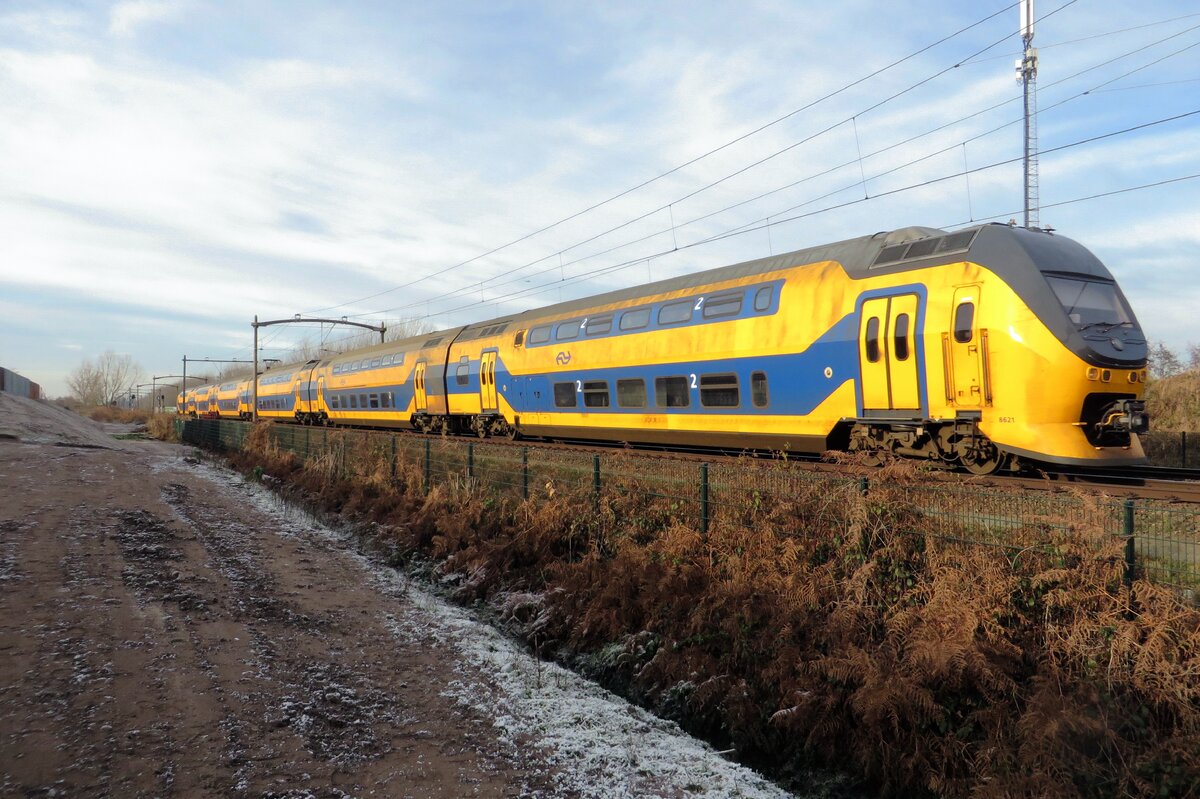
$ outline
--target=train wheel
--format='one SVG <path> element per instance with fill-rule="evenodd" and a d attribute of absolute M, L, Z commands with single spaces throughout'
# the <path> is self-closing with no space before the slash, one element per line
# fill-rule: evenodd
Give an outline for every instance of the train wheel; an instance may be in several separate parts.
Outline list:
<path fill-rule="evenodd" d="M 960 462 L 970 473 L 981 476 L 991 475 L 999 471 L 1004 461 L 1004 457 L 991 444 L 978 450 L 969 450 L 960 456 Z"/>

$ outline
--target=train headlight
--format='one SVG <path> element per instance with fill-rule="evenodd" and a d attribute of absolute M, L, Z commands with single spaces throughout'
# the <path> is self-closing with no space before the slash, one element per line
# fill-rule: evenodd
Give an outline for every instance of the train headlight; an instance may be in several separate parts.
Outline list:
<path fill-rule="evenodd" d="M 1101 371 L 1101 382 L 1109 382 L 1111 379 L 1111 370 L 1105 369 Z"/>
<path fill-rule="evenodd" d="M 1097 380 L 1099 376 L 1099 371 L 1096 367 L 1091 367 L 1087 369 L 1086 375 L 1087 379 L 1092 380 Z"/>
<path fill-rule="evenodd" d="M 1138 380 L 1138 372 L 1129 372 L 1128 375 L 1128 382 L 1137 384 Z"/>

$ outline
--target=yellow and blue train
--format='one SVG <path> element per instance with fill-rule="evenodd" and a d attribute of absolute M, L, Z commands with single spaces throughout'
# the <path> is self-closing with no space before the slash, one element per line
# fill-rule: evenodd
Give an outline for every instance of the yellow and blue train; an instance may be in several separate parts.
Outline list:
<path fill-rule="evenodd" d="M 982 475 L 1030 461 L 1074 466 L 1131 464 L 1145 460 L 1137 436 L 1149 428 L 1143 400 L 1148 343 L 1110 271 L 1081 244 L 1049 232 L 989 224 L 949 233 L 931 228 L 907 228 L 737 264 L 271 370 L 258 378 L 258 416 L 306 423 L 403 428 L 461 434 L 502 435 L 816 453 L 832 450 L 885 452 L 953 463 Z M 188 413 L 247 418 L 254 388 L 247 381 L 190 390 L 179 407 Z"/>

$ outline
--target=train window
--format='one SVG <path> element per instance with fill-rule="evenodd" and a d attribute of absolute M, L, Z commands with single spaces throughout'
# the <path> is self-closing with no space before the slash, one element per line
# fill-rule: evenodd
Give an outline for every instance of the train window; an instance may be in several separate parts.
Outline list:
<path fill-rule="evenodd" d="M 569 340 L 577 338 L 579 334 L 580 322 L 577 320 L 562 323 L 557 326 L 555 333 L 555 337 L 557 341 Z"/>
<path fill-rule="evenodd" d="M 386 408 L 390 407 L 389 396 L 388 392 L 382 392 L 378 394 L 379 398 L 379 408 Z"/>
<path fill-rule="evenodd" d="M 383 357 L 381 364 L 383 366 L 389 366 L 393 364 L 393 360 L 394 356 L 392 355 L 388 355 Z"/>
<path fill-rule="evenodd" d="M 771 305 L 773 297 L 773 286 L 764 286 L 756 291 L 754 297 L 754 310 L 757 312 L 763 312 L 769 309 Z"/>
<path fill-rule="evenodd" d="M 896 358 L 900 361 L 904 361 L 908 359 L 910 350 L 909 344 L 910 318 L 908 314 L 902 313 L 897 316 L 893 323 L 894 347 Z"/>
<path fill-rule="evenodd" d="M 369 407 L 373 409 L 378 409 L 380 406 L 379 396 L 376 392 L 369 395 Z"/>
<path fill-rule="evenodd" d="M 693 300 L 685 300 L 687 301 L 671 303 L 664 305 L 660 308 L 657 319 L 660 325 L 675 324 L 690 321 L 693 309 Z"/>
<path fill-rule="evenodd" d="M 554 384 L 554 397 L 556 407 L 563 408 L 571 408 L 576 407 L 577 403 L 576 392 L 576 384 L 573 382 L 560 382 Z"/>
<path fill-rule="evenodd" d="M 329 399 L 329 404 L 330 408 L 335 409 L 339 409 L 339 397 L 336 395 L 331 395 Z"/>
<path fill-rule="evenodd" d="M 618 379 L 616 383 L 618 406 L 625 408 L 638 408 L 645 407 L 647 403 L 647 395 L 645 381 L 641 379 Z"/>
<path fill-rule="evenodd" d="M 873 363 L 878 362 L 880 358 L 879 330 L 880 322 L 878 317 L 872 317 L 867 321 L 865 346 L 867 361 Z"/>
<path fill-rule="evenodd" d="M 369 368 L 377 368 L 381 366 L 382 358 L 376 358 L 371 361 Z"/>
<path fill-rule="evenodd" d="M 751 379 L 752 401 L 754 406 L 760 408 L 767 407 L 769 400 L 767 376 L 764 372 L 760 371 L 752 372 Z"/>
<path fill-rule="evenodd" d="M 423 348 L 427 348 L 431 347 L 436 346 L 442 341 L 442 337 L 439 336 L 426 340 L 422 346 Z"/>
<path fill-rule="evenodd" d="M 954 337 L 956 342 L 961 343 L 967 343 L 971 341 L 973 336 L 973 319 L 975 306 L 973 302 L 963 302 L 956 308 L 954 320 Z"/>
<path fill-rule="evenodd" d="M 515 347 L 521 347 L 523 343 L 525 334 L 525 330 L 521 330 L 516 332 L 514 336 L 513 345 Z"/>
<path fill-rule="evenodd" d="M 528 344 L 533 345 L 549 342 L 550 338 L 551 328 L 547 326 L 530 329 L 528 337 Z"/>
<path fill-rule="evenodd" d="M 468 385 L 469 381 L 469 360 L 468 356 L 462 356 L 459 363 L 456 368 L 456 384 L 460 386 Z"/>
<path fill-rule="evenodd" d="M 583 381 L 582 388 L 585 407 L 598 408 L 605 408 L 609 407 L 609 390 L 608 381 Z"/>
<path fill-rule="evenodd" d="M 737 407 L 740 403 L 737 376 L 731 373 L 724 374 L 701 375 L 699 380 L 700 398 L 701 405 L 705 407 Z"/>
<path fill-rule="evenodd" d="M 351 394 L 349 397 L 350 404 L 349 407 L 353 409 L 357 409 L 358 407 L 357 395 Z"/>
<path fill-rule="evenodd" d="M 644 328 L 648 325 L 650 316 L 650 308 L 640 308 L 628 311 L 622 314 L 619 326 L 622 331 L 635 330 Z"/>
<path fill-rule="evenodd" d="M 363 409 L 368 408 L 368 395 L 364 393 L 359 395 L 359 407 Z"/>
<path fill-rule="evenodd" d="M 588 336 L 603 335 L 609 333 L 612 328 L 613 317 L 610 315 L 587 320 L 586 331 Z"/>
<path fill-rule="evenodd" d="M 742 308 L 742 295 L 738 293 L 718 296 L 708 299 L 703 306 L 702 313 L 703 317 L 707 319 L 734 316 L 740 313 Z"/>
<path fill-rule="evenodd" d="M 656 403 L 658 407 L 668 408 L 683 407 L 690 407 L 690 395 L 687 377 L 681 376 L 674 376 L 672 377 L 660 377 L 655 379 Z"/>

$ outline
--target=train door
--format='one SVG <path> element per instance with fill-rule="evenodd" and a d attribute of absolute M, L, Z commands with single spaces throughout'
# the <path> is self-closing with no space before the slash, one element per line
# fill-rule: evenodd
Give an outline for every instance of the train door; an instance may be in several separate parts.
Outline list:
<path fill-rule="evenodd" d="M 495 350 L 486 352 L 481 355 L 480 370 L 481 411 L 485 413 L 496 412 L 498 408 L 498 399 L 495 381 L 495 375 L 497 352 Z"/>
<path fill-rule="evenodd" d="M 888 297 L 873 298 L 864 302 L 861 311 L 859 335 L 859 349 L 862 396 L 863 412 L 918 412 L 921 407 L 918 370 L 918 355 L 915 340 L 916 324 L 919 300 L 916 294 L 901 294 Z"/>
<path fill-rule="evenodd" d="M 984 404 L 986 394 L 990 393 L 985 383 L 983 346 L 985 333 L 978 328 L 980 296 L 980 285 L 961 286 L 955 290 L 951 314 L 951 330 L 947 338 L 949 357 L 948 393 L 954 405 L 965 408 L 978 408 Z"/>
<path fill-rule="evenodd" d="M 414 372 L 414 412 L 419 413 L 423 413 L 427 411 L 426 374 L 427 363 L 424 359 L 416 364 Z"/>

